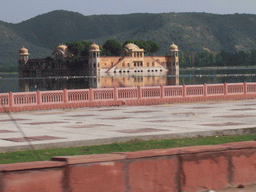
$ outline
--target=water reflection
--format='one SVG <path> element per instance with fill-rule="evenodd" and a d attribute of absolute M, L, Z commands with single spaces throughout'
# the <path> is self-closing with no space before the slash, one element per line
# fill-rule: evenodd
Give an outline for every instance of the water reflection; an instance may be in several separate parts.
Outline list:
<path fill-rule="evenodd" d="M 93 88 L 99 88 L 122 87 L 146 86 L 167 85 L 179 85 L 179 76 L 168 77 L 166 73 L 165 75 L 153 76 L 108 76 L 96 77 L 98 76 L 90 77 L 58 77 L 50 78 L 52 77 L 46 78 L 25 78 L 19 79 L 19 83 L 20 91 L 23 92 L 34 91 L 38 90 L 42 91 L 47 90 L 51 90 L 74 89 L 84 89 L 92 87 Z"/>
<path fill-rule="evenodd" d="M 169 74 L 163 74 L 151 76 L 128 75 L 124 76 L 119 76 L 87 77 L 82 76 L 70 77 L 59 77 L 37 78 L 18 78 L 18 74 L 0 74 L 0 93 L 13 92 L 17 92 L 34 91 L 38 90 L 43 91 L 50 90 L 75 89 L 86 89 L 90 87 L 97 88 L 121 87 L 134 86 L 145 86 L 168 85 L 190 84 L 217 83 L 221 83 L 256 82 L 256 68 L 248 68 L 243 69 L 239 68 L 240 69 L 212 69 L 204 70 L 200 69 L 180 70 L 180 76 L 176 76 Z"/>

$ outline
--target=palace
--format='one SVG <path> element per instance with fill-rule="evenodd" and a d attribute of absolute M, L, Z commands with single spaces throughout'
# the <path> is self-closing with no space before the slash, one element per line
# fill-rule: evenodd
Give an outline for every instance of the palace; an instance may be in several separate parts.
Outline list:
<path fill-rule="evenodd" d="M 29 77 L 52 76 L 61 76 L 80 75 L 84 76 L 88 75 L 99 76 L 132 76 L 130 75 L 139 76 L 158 76 L 163 74 L 167 72 L 174 75 L 179 75 L 179 65 L 178 46 L 173 43 L 169 48 L 169 56 L 144 56 L 144 49 L 141 49 L 136 45 L 132 43 L 125 45 L 122 51 L 122 56 L 100 56 L 100 50 L 98 45 L 94 43 L 90 47 L 89 53 L 89 57 L 81 57 L 80 59 L 82 63 L 82 68 L 80 68 L 72 74 L 72 69 L 71 71 L 69 65 L 73 56 L 66 45 L 60 45 L 56 47 L 53 53 L 54 58 L 38 59 L 29 59 L 29 53 L 27 49 L 23 47 L 19 51 L 19 75 L 22 77 Z"/>

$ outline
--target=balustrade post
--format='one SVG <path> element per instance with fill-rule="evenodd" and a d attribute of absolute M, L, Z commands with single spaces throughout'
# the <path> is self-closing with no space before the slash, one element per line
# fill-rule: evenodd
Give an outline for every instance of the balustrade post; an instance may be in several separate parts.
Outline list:
<path fill-rule="evenodd" d="M 37 105 L 40 105 L 41 103 L 41 94 L 39 90 L 36 91 L 37 101 Z"/>
<path fill-rule="evenodd" d="M 118 98 L 118 91 L 116 87 L 114 87 L 114 100 L 117 100 Z"/>
<path fill-rule="evenodd" d="M 161 98 L 164 98 L 164 89 L 163 85 L 160 85 L 160 94 Z"/>
<path fill-rule="evenodd" d="M 227 95 L 228 92 L 227 87 L 227 83 L 224 83 L 224 95 Z"/>
<path fill-rule="evenodd" d="M 141 91 L 141 87 L 139 86 L 137 87 L 138 95 L 138 99 L 141 99 L 142 97 Z"/>
<path fill-rule="evenodd" d="M 90 87 L 89 92 L 90 98 L 89 96 L 89 101 L 93 101 L 94 99 L 93 89 L 91 88 Z"/>
<path fill-rule="evenodd" d="M 187 85 L 183 84 L 183 97 L 186 97 L 186 86 Z"/>
<path fill-rule="evenodd" d="M 204 83 L 204 96 L 207 96 L 207 85 L 208 84 Z"/>
<path fill-rule="evenodd" d="M 64 103 L 67 103 L 68 101 L 68 94 L 67 89 L 63 89 L 64 99 Z"/>
<path fill-rule="evenodd" d="M 13 105 L 14 100 L 13 99 L 13 93 L 11 92 L 9 92 L 9 107 L 12 107 Z"/>
<path fill-rule="evenodd" d="M 247 83 L 246 82 L 242 83 L 244 84 L 244 94 L 247 94 Z"/>

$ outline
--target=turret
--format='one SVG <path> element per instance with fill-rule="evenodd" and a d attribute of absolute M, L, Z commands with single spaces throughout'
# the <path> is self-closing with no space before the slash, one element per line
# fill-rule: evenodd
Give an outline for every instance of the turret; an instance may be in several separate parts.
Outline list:
<path fill-rule="evenodd" d="M 26 64 L 28 60 L 28 56 L 31 54 L 28 53 L 28 49 L 27 49 L 23 47 L 23 49 L 22 47 L 19 51 L 19 62 L 25 64 Z"/>
<path fill-rule="evenodd" d="M 62 44 L 58 46 L 57 46 L 54 51 L 53 53 L 54 57 L 54 59 L 55 61 L 60 60 L 64 60 L 66 58 L 66 54 L 68 53 L 66 53 L 68 49 L 67 45 Z"/>
<path fill-rule="evenodd" d="M 179 51 L 178 46 L 173 43 L 174 44 L 170 45 L 169 49 L 170 55 L 168 58 L 168 60 L 167 65 L 169 69 L 173 75 L 179 75 L 179 57 L 178 53 Z"/>
<path fill-rule="evenodd" d="M 89 61 L 89 65 L 91 69 L 92 72 L 100 72 L 100 50 L 98 45 L 94 43 L 90 46 L 89 53 L 90 54 Z"/>
<path fill-rule="evenodd" d="M 178 46 L 173 43 L 174 44 L 170 45 L 169 50 L 171 56 L 179 57 L 178 56 L 178 51 L 179 53 Z"/>

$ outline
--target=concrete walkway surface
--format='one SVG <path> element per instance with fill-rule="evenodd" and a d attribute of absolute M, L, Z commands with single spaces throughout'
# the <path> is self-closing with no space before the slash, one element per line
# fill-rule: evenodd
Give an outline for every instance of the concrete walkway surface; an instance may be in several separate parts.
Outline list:
<path fill-rule="evenodd" d="M 217 101 L 194 103 L 184 103 L 144 106 L 131 106 L 92 108 L 60 109 L 56 110 L 36 111 L 32 111 L 11 113 L 11 116 L 5 113 L 0 113 L 0 152 L 30 149 L 28 142 L 24 139 L 22 134 L 19 130 L 19 128 L 23 131 L 27 139 L 33 144 L 36 149 L 65 147 L 89 145 L 95 145 L 129 141 L 135 139 L 149 140 L 154 139 L 163 139 L 205 136 L 235 135 L 240 134 L 256 133 L 256 99 L 251 100 L 227 101 Z"/>

